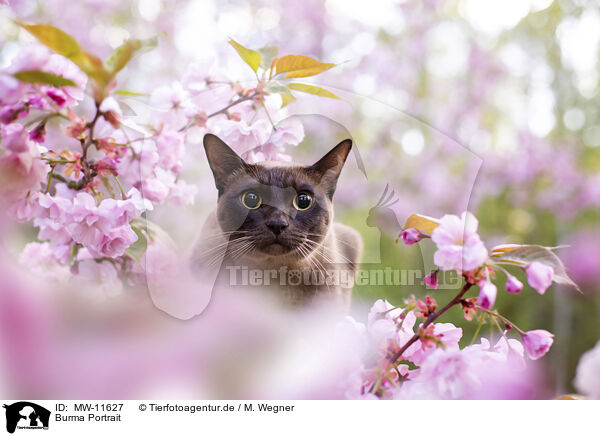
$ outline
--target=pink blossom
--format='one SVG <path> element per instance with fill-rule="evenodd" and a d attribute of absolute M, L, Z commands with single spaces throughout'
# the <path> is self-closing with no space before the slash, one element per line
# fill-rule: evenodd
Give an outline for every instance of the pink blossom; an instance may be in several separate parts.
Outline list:
<path fill-rule="evenodd" d="M 451 270 L 472 271 L 484 264 L 488 257 L 488 253 L 477 232 L 478 220 L 469 212 L 464 212 L 460 218 L 454 215 L 446 215 L 440 220 L 440 224 L 432 233 L 432 239 L 436 244 L 438 249 L 434 255 L 434 263 L 444 270 Z"/>
<path fill-rule="evenodd" d="M 497 289 L 495 285 L 487 280 L 481 281 L 477 284 L 480 288 L 480 292 L 477 299 L 477 303 L 481 308 L 485 310 L 489 310 L 494 305 L 497 293 Z"/>
<path fill-rule="evenodd" d="M 0 122 L 6 124 L 11 123 L 28 115 L 29 111 L 28 107 L 23 104 L 19 102 L 14 104 L 5 106 L 0 109 Z"/>
<path fill-rule="evenodd" d="M 12 102 L 16 101 L 21 97 L 21 93 L 19 91 L 22 87 L 23 84 L 17 79 L 9 75 L 0 74 L 0 101 L 5 102 Z"/>
<path fill-rule="evenodd" d="M 142 194 L 135 188 L 131 188 L 127 193 L 127 197 L 136 210 L 138 215 L 148 210 L 149 211 L 153 210 L 153 206 L 152 202 L 148 199 L 143 198 Z"/>
<path fill-rule="evenodd" d="M 433 289 L 437 289 L 438 285 L 438 270 L 431 272 L 424 277 L 424 282 L 425 284 Z"/>
<path fill-rule="evenodd" d="M 453 323 L 436 323 L 429 326 L 432 331 L 432 335 L 443 344 L 442 348 L 449 350 L 459 350 L 459 342 L 462 337 L 463 332 L 462 328 L 457 328 Z M 406 359 L 418 365 L 422 364 L 427 359 L 430 354 L 434 352 L 437 347 L 436 342 L 432 340 L 431 344 L 426 341 L 425 342 L 421 340 L 411 346 L 404 355 Z"/>
<path fill-rule="evenodd" d="M 154 170 L 158 164 L 160 159 L 155 146 L 151 141 L 137 141 L 136 146 L 135 155 L 129 149 L 117 165 L 118 174 L 126 181 L 133 185 L 139 184 L 144 180 L 154 176 Z M 141 142 L 144 144 L 139 144 Z"/>
<path fill-rule="evenodd" d="M 434 349 L 426 355 L 419 369 L 411 371 L 410 379 L 393 392 L 397 399 L 478 399 L 483 398 L 508 399 L 531 398 L 534 391 L 535 379 L 533 374 L 526 370 L 522 356 L 523 349 L 520 343 L 513 339 L 501 338 L 493 348 L 487 339 L 482 338 L 481 343 L 468 346 L 461 350 L 456 346 Z M 459 337 L 455 337 L 453 341 L 458 341 Z"/>
<path fill-rule="evenodd" d="M 57 185 L 57 196 L 51 196 L 47 194 L 41 194 L 36 199 L 34 224 L 41 229 L 37 237 L 41 240 L 48 240 L 55 246 L 68 244 L 74 241 L 84 246 L 95 257 L 107 257 L 114 258 L 125 254 L 125 250 L 138 239 L 128 223 L 143 212 L 139 207 L 139 199 L 117 200 L 109 198 L 102 201 L 97 205 L 94 197 L 84 192 L 80 192 L 74 195 L 62 185 Z"/>
<path fill-rule="evenodd" d="M 372 306 L 368 315 L 368 332 L 375 342 L 382 346 L 386 346 L 388 341 L 392 339 L 396 336 L 397 328 L 393 318 L 399 314 L 401 310 L 397 309 L 385 300 L 378 299 Z"/>
<path fill-rule="evenodd" d="M 268 120 L 263 119 L 259 119 L 249 124 L 245 121 L 233 121 L 221 116 L 209 119 L 207 126 L 219 136 L 222 140 L 228 144 L 239 154 L 244 154 L 262 145 L 266 142 L 270 135 L 272 128 Z"/>
<path fill-rule="evenodd" d="M 0 197 L 2 197 L 10 202 L 14 202 L 25 198 L 28 192 L 39 190 L 41 182 L 45 180 L 48 168 L 39 158 L 39 153 L 37 149 L 33 144 L 29 144 L 26 150 L 20 153 L 6 152 L 0 154 Z"/>
<path fill-rule="evenodd" d="M 75 64 L 65 57 L 57 54 L 49 54 L 48 50 L 40 45 L 30 45 L 19 51 L 6 71 L 11 74 L 21 71 L 34 70 L 40 70 L 66 78 L 74 82 L 75 86 L 57 88 L 47 85 L 39 85 L 37 89 L 28 84 L 22 83 L 18 84 L 18 92 L 12 92 L 13 98 L 17 99 L 21 98 L 31 106 L 40 109 L 50 106 L 41 99 L 38 91 L 49 97 L 56 105 L 70 107 L 83 99 L 84 95 L 83 91 L 87 82 L 87 77 Z M 27 92 L 31 93 L 26 97 Z"/>
<path fill-rule="evenodd" d="M 369 327 L 369 334 L 372 338 L 376 344 L 378 344 L 383 347 L 387 346 L 389 340 L 395 339 L 397 332 L 397 327 L 393 320 L 389 318 L 381 318 L 373 321 Z"/>
<path fill-rule="evenodd" d="M 51 54 L 47 62 L 41 69 L 68 79 L 74 82 L 76 86 L 64 87 L 60 88 L 63 97 L 65 97 L 65 105 L 69 107 L 84 99 L 84 91 L 87 81 L 87 75 L 80 70 L 74 63 L 65 57 L 57 54 Z"/>
<path fill-rule="evenodd" d="M 31 130 L 29 134 L 29 138 L 33 141 L 38 143 L 42 143 L 45 141 L 46 131 L 45 127 L 45 123 L 41 122 L 35 128 Z"/>
<path fill-rule="evenodd" d="M 439 348 L 433 351 L 422 364 L 417 376 L 413 379 L 404 383 L 395 395 L 400 399 L 456 399 L 467 398 L 470 392 L 477 390 L 481 386 L 481 382 L 475 369 L 483 359 L 483 353 L 472 351 L 446 350 Z"/>
<path fill-rule="evenodd" d="M 554 272 L 553 268 L 545 264 L 538 262 L 531 262 L 526 268 L 526 273 L 528 282 L 539 294 L 543 295 L 547 289 L 552 283 Z"/>
<path fill-rule="evenodd" d="M 576 375 L 574 382 L 575 386 L 580 393 L 587 395 L 589 399 L 600 400 L 600 340 L 593 349 L 589 350 L 582 355 L 577 366 Z"/>
<path fill-rule="evenodd" d="M 65 93 L 64 93 L 59 89 L 53 88 L 49 88 L 51 89 L 46 90 L 46 94 L 56 105 L 60 107 L 64 106 L 67 100 L 67 97 Z"/>
<path fill-rule="evenodd" d="M 536 360 L 545 355 L 549 350 L 553 342 L 553 334 L 545 330 L 539 329 L 526 332 L 522 337 L 523 345 L 528 356 L 531 360 Z"/>
<path fill-rule="evenodd" d="M 33 242 L 26 245 L 19 258 L 19 263 L 35 274 L 42 277 L 60 280 L 65 280 L 70 277 L 70 273 L 64 262 L 57 262 L 58 259 L 63 260 L 64 254 L 70 252 L 70 247 L 66 246 L 54 246 L 48 242 L 43 243 Z"/>
<path fill-rule="evenodd" d="M 129 225 L 123 225 L 112 230 L 104 235 L 97 251 L 100 255 L 99 257 L 104 257 L 115 258 L 124 255 L 127 248 L 137 241 L 138 237 Z M 96 251 L 95 246 L 90 249 L 92 253 Z"/>
<path fill-rule="evenodd" d="M 419 231 L 413 228 L 408 228 L 410 229 L 403 230 L 400 234 L 403 240 L 406 245 L 411 245 L 417 243 L 421 240 L 421 235 Z"/>
<path fill-rule="evenodd" d="M 150 104 L 155 107 L 162 110 L 169 110 L 189 107 L 190 103 L 190 97 L 187 91 L 182 86 L 179 82 L 175 82 L 170 86 L 162 86 L 155 89 L 150 98 Z"/>
<path fill-rule="evenodd" d="M 165 200 L 169 193 L 169 188 L 161 181 L 155 178 L 149 178 L 144 180 L 139 187 L 139 189 L 143 197 L 148 199 L 154 203 L 159 204 Z"/>
<path fill-rule="evenodd" d="M 277 125 L 276 131 L 274 130 L 266 143 L 263 147 L 267 149 L 271 146 L 280 150 L 285 146 L 289 145 L 296 146 L 301 142 L 305 135 L 303 126 L 299 119 L 295 118 L 288 118 Z M 270 154 L 268 150 L 266 154 Z"/>
<path fill-rule="evenodd" d="M 394 306 L 390 304 L 387 300 L 379 299 L 375 301 L 370 309 L 367 320 L 368 320 L 368 328 L 377 320 L 386 318 L 388 319 L 392 319 L 400 314 L 402 310 L 399 308 L 394 309 Z"/>
<path fill-rule="evenodd" d="M 155 140 L 160 158 L 159 163 L 162 167 L 168 170 L 180 169 L 181 163 L 180 161 L 183 156 L 184 146 L 184 135 L 174 129 L 164 128 Z"/>
<path fill-rule="evenodd" d="M 33 201 L 37 193 L 33 193 L 26 198 L 24 198 L 13 203 L 8 212 L 10 216 L 18 222 L 22 223 L 28 221 L 32 219 L 34 215 L 34 206 Z"/>
<path fill-rule="evenodd" d="M 93 197 L 85 193 L 79 193 L 73 201 L 73 209 L 69 212 L 72 223 L 68 225 L 69 232 L 75 241 L 84 245 L 95 257 L 117 257 L 124 254 L 126 248 L 136 241 L 137 237 L 128 224 L 137 214 L 136 209 L 132 202 L 107 199 L 96 206 Z"/>
<path fill-rule="evenodd" d="M 42 241 L 50 241 L 53 246 L 61 246 L 66 245 L 72 242 L 72 237 L 65 225 L 48 218 L 36 218 L 33 223 L 40 229 L 38 233 L 38 239 Z"/>
<path fill-rule="evenodd" d="M 511 275 L 507 275 L 506 286 L 506 291 L 510 293 L 519 293 L 522 289 L 524 284 L 515 277 Z"/>
<path fill-rule="evenodd" d="M 1 145 L 6 149 L 14 153 L 20 153 L 25 152 L 30 149 L 27 139 L 28 137 L 26 129 L 19 123 L 12 123 L 1 127 L 0 132 L 0 136 L 2 139 Z"/>
<path fill-rule="evenodd" d="M 171 186 L 169 194 L 170 201 L 179 206 L 185 206 L 190 205 L 194 203 L 195 196 L 198 190 L 195 185 L 187 184 L 183 180 L 179 180 Z"/>

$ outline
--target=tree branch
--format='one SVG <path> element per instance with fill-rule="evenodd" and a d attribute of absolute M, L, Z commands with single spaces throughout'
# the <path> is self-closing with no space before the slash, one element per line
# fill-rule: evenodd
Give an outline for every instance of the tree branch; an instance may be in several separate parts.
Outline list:
<path fill-rule="evenodd" d="M 455 305 L 459 304 L 464 294 L 474 285 L 467 282 L 463 287 L 459 293 L 447 304 L 442 308 L 436 312 L 431 313 L 426 319 L 420 329 L 424 329 L 432 323 L 450 308 Z M 419 339 L 418 331 L 395 353 L 389 358 L 390 363 L 395 363 L 409 347 Z"/>

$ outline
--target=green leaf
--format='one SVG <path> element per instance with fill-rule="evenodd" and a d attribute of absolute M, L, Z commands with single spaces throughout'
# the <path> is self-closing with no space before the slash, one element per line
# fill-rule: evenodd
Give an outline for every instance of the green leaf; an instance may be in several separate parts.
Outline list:
<path fill-rule="evenodd" d="M 341 100 L 340 98 L 331 92 L 325 89 L 312 85 L 297 83 L 291 83 L 287 85 L 291 89 L 302 92 L 307 93 L 318 96 L 323 97 Z"/>
<path fill-rule="evenodd" d="M 270 93 L 284 93 L 291 94 L 291 93 L 288 87 L 280 84 L 277 82 L 272 82 L 265 87 L 265 90 L 269 92 Z"/>
<path fill-rule="evenodd" d="M 282 100 L 282 107 L 284 107 L 296 100 L 288 87 L 280 84 L 278 82 L 274 82 L 265 87 L 265 90 L 271 93 L 275 93 L 280 95 Z"/>
<path fill-rule="evenodd" d="M 118 90 L 114 92 L 115 94 L 120 95 L 135 97 L 146 97 L 150 95 L 146 93 L 141 93 L 125 90 Z"/>
<path fill-rule="evenodd" d="M 60 76 L 42 71 L 36 70 L 31 70 L 27 71 L 21 71 L 13 74 L 14 77 L 21 81 L 29 83 L 33 83 L 50 85 L 55 87 L 70 86 L 75 86 L 74 82 L 70 80 Z"/>
<path fill-rule="evenodd" d="M 70 250 L 69 262 L 69 266 L 73 266 L 75 263 L 79 250 L 82 246 L 82 245 L 77 243 L 73 245 Z"/>
<path fill-rule="evenodd" d="M 554 282 L 575 287 L 580 292 L 581 292 L 576 283 L 569 277 L 563 264 L 559 257 L 552 251 L 552 248 L 536 245 L 504 245 L 493 248 L 489 256 L 497 263 L 506 263 L 524 268 L 532 262 L 539 262 L 551 267 L 554 271 L 553 278 Z"/>
<path fill-rule="evenodd" d="M 113 52 L 104 62 L 104 69 L 110 73 L 113 77 L 118 72 L 124 68 L 127 64 L 139 50 L 152 48 L 156 46 L 158 41 L 157 37 L 145 40 L 130 39 L 117 48 Z"/>
<path fill-rule="evenodd" d="M 259 52 L 249 49 L 241 45 L 232 39 L 230 39 L 229 43 L 237 52 L 242 59 L 256 72 L 261 63 L 261 56 Z"/>
<path fill-rule="evenodd" d="M 83 51 L 79 54 L 71 59 L 79 68 L 98 84 L 102 87 L 106 86 L 112 79 L 111 74 L 105 70 L 101 59 L 92 54 Z"/>
<path fill-rule="evenodd" d="M 314 76 L 337 65 L 333 63 L 323 63 L 309 57 L 298 55 L 288 55 L 283 57 L 276 59 L 275 64 L 276 74 L 280 74 L 285 73 L 284 78 L 296 78 Z"/>
<path fill-rule="evenodd" d="M 407 220 L 402 230 L 413 228 L 420 231 L 431 235 L 434 229 L 439 226 L 439 220 L 424 215 L 416 214 L 412 214 Z"/>
<path fill-rule="evenodd" d="M 142 256 L 147 251 L 148 241 L 144 233 L 136 226 L 132 226 L 133 231 L 135 232 L 138 237 L 137 241 L 126 249 L 126 254 L 133 259 L 136 263 L 140 264 Z"/>
<path fill-rule="evenodd" d="M 70 59 L 76 56 L 81 52 L 81 48 L 75 39 L 65 32 L 53 26 L 40 24 L 28 24 L 17 20 L 17 24 L 26 29 L 42 43 L 58 53 Z"/>
<path fill-rule="evenodd" d="M 85 73 L 103 87 L 110 82 L 111 77 L 104 69 L 102 61 L 94 55 L 83 51 L 75 39 L 65 32 L 53 26 L 40 24 L 31 24 L 17 21 L 17 24 L 26 29 L 42 43 L 59 54 L 69 59 L 74 63 Z"/>
<path fill-rule="evenodd" d="M 282 101 L 282 108 L 296 101 L 296 98 L 291 93 L 289 94 L 281 93 L 283 94 L 280 94 Z"/>

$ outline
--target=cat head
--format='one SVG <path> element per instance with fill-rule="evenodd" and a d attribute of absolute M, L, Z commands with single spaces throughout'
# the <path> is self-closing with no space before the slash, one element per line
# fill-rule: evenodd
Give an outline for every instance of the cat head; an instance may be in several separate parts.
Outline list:
<path fill-rule="evenodd" d="M 332 199 L 335 192 L 338 178 L 352 146 L 352 142 L 349 138 L 338 144 L 315 164 L 306 166 L 283 162 L 264 162 L 248 164 L 216 135 L 208 134 L 204 138 L 204 146 L 218 192 L 217 219 L 222 230 L 233 240 L 240 242 L 239 253 L 273 256 L 292 255 L 302 256 L 314 250 L 323 240 L 333 219 Z"/>

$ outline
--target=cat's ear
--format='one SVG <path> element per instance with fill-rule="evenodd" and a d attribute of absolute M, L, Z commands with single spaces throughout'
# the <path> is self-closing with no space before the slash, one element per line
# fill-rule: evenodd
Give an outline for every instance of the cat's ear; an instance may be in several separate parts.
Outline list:
<path fill-rule="evenodd" d="M 234 173 L 237 169 L 243 168 L 246 164 L 241 157 L 236 154 L 232 149 L 219 138 L 212 134 L 205 134 L 203 141 L 209 165 L 213 173 L 215 183 L 220 195 L 224 192 L 226 185 L 226 181 L 230 175 Z"/>
<path fill-rule="evenodd" d="M 337 181 L 352 146 L 352 139 L 345 139 L 337 145 L 316 163 L 308 168 L 320 177 L 320 184 L 324 186 L 330 198 L 333 196 L 336 188 Z"/>

